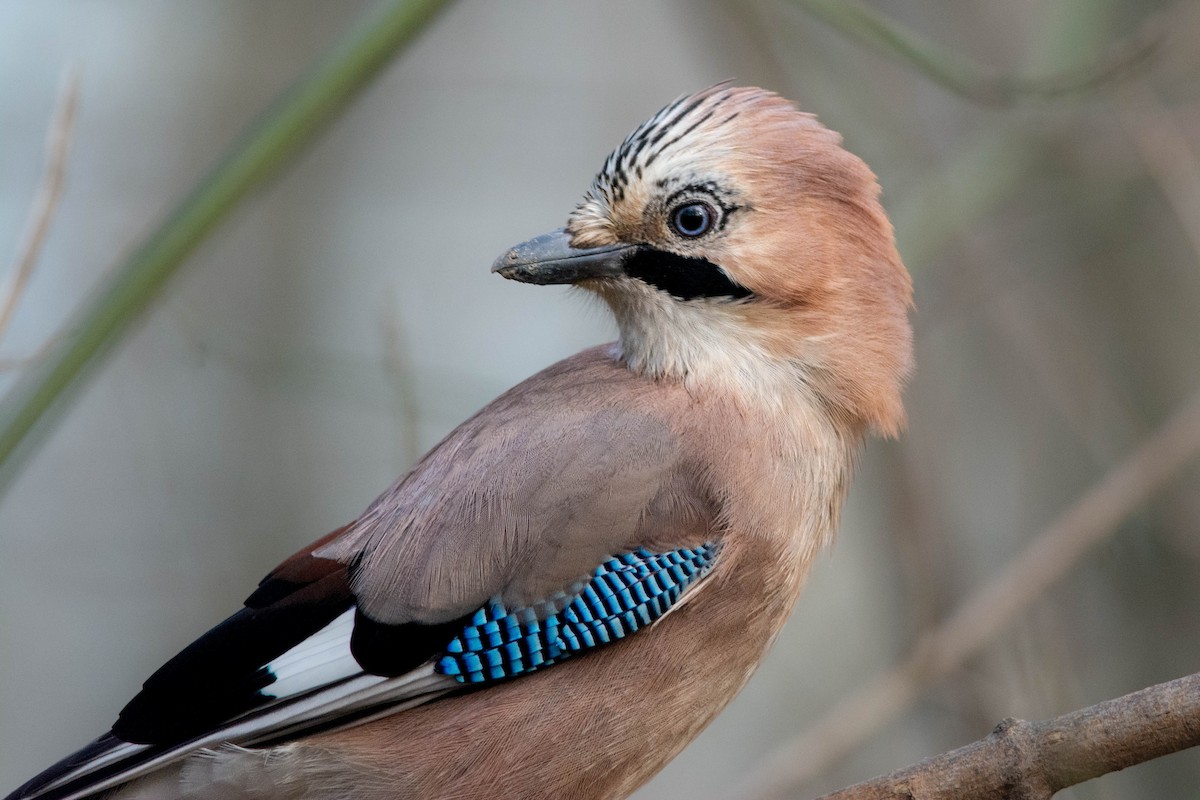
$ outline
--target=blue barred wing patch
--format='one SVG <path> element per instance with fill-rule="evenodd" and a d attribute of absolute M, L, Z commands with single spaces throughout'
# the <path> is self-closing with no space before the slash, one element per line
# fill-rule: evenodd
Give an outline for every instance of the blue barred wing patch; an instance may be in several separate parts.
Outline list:
<path fill-rule="evenodd" d="M 523 675 L 587 650 L 625 637 L 663 617 L 687 590 L 709 572 L 717 556 L 718 545 L 708 543 L 696 548 L 685 548 L 657 554 L 643 548 L 612 558 L 595 569 L 587 586 L 560 611 L 539 620 L 531 608 L 508 608 L 497 598 L 475 613 L 460 635 L 451 641 L 435 670 L 465 684 L 478 684 Z"/>

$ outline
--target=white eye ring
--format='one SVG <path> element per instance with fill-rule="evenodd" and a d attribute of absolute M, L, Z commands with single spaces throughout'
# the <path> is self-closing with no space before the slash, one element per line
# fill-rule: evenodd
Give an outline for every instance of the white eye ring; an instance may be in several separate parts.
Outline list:
<path fill-rule="evenodd" d="M 675 208 L 670 214 L 670 225 L 673 231 L 686 238 L 697 238 L 709 232 L 712 228 L 716 219 L 716 211 L 707 203 L 699 201 L 691 201 Z"/>

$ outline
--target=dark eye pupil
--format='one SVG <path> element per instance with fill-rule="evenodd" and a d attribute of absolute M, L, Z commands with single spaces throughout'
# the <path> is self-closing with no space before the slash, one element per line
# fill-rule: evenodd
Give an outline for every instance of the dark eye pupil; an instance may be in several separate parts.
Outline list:
<path fill-rule="evenodd" d="M 712 223 L 712 213 L 708 206 L 702 203 L 692 203 L 678 208 L 673 215 L 673 225 L 680 234 L 690 237 L 697 237 L 708 231 Z"/>

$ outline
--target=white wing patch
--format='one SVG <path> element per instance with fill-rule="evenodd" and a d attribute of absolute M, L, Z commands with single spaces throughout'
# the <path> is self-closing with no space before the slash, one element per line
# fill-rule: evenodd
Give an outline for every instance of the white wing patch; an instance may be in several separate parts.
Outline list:
<path fill-rule="evenodd" d="M 227 725 L 141 761 L 134 762 L 128 768 L 102 780 L 91 783 L 71 794 L 63 796 L 60 800 L 81 800 L 145 775 L 191 754 L 226 744 L 249 746 L 287 736 L 292 733 L 317 727 L 333 729 L 361 724 L 427 702 L 459 687 L 453 679 L 435 673 L 430 662 L 416 670 L 392 679 L 362 673 L 309 693 L 278 701 L 234 720 Z M 144 745 L 123 744 L 31 795 L 35 797 L 92 773 L 104 766 L 141 753 L 149 748 Z M 349 721 L 338 723 L 348 717 Z"/>
<path fill-rule="evenodd" d="M 115 742 L 115 746 L 41 788 L 33 797 L 59 789 L 102 770 L 128 761 L 128 768 L 66 794 L 61 800 L 80 800 L 148 774 L 181 758 L 229 743 L 248 747 L 316 728 L 337 728 L 360 724 L 427 702 L 460 686 L 454 679 L 435 672 L 433 660 L 405 675 L 389 678 L 364 673 L 349 651 L 355 610 L 350 609 L 309 637 L 264 666 L 276 679 L 261 691 L 271 701 L 202 736 L 157 753 L 149 753 L 153 746 Z"/>
<path fill-rule="evenodd" d="M 113 739 L 114 746 L 105 752 L 92 758 L 85 763 L 61 776 L 38 791 L 33 797 L 35 797 L 100 770 L 107 766 L 132 758 L 150 748 L 146 745 L 128 743 Z M 78 793 L 72 797 L 84 796 L 91 792 L 90 788 L 87 792 Z"/>
<path fill-rule="evenodd" d="M 261 690 L 262 695 L 281 699 L 301 694 L 361 673 L 361 669 L 350 653 L 350 640 L 353 629 L 355 612 L 352 607 L 319 631 L 265 665 L 267 671 L 275 677 L 275 681 Z"/>

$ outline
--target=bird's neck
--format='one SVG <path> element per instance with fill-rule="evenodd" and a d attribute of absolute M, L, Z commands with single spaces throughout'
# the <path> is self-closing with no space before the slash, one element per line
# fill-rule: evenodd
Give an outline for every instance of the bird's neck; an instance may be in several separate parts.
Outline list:
<path fill-rule="evenodd" d="M 714 416 L 722 421 L 698 439 L 721 442 L 727 455 L 709 460 L 729 469 L 725 485 L 739 486 L 742 499 L 728 509 L 748 531 L 758 531 L 792 553 L 801 575 L 814 554 L 831 541 L 866 426 L 823 398 L 819 376 L 812 375 L 801 351 L 789 354 L 769 332 L 755 326 L 735 307 L 716 304 L 658 303 L 652 296 L 634 302 L 612 303 L 621 335 L 617 355 L 630 371 L 655 379 L 682 383 L 694 400 L 712 408 L 701 425 L 712 425 Z"/>
<path fill-rule="evenodd" d="M 642 295 L 628 294 L 618 298 L 606 298 L 614 313 L 620 333 L 618 357 L 633 373 L 653 378 L 683 382 L 688 389 L 738 397 L 743 404 L 790 415 L 800 406 L 824 413 L 824 405 L 816 394 L 803 361 L 778 352 L 778 348 L 733 305 L 719 302 L 679 303 L 653 290 Z"/>

